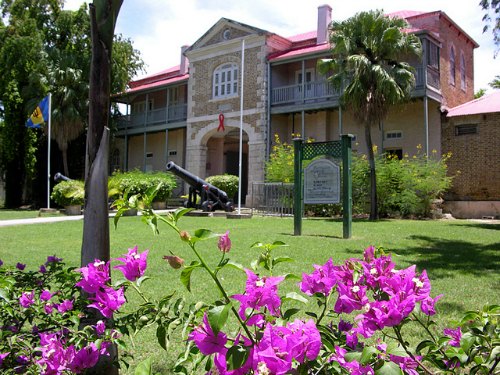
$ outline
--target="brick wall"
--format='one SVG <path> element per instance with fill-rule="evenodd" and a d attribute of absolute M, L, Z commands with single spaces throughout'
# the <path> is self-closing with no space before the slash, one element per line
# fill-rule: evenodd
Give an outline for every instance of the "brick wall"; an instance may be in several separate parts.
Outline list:
<path fill-rule="evenodd" d="M 442 125 L 442 147 L 443 153 L 451 153 L 452 155 L 448 163 L 449 175 L 454 177 L 452 188 L 446 198 L 450 200 L 500 200 L 500 113 L 492 113 L 492 114 L 461 116 L 444 119 Z M 477 124 L 477 134 L 455 136 L 455 129 L 457 125 Z"/>

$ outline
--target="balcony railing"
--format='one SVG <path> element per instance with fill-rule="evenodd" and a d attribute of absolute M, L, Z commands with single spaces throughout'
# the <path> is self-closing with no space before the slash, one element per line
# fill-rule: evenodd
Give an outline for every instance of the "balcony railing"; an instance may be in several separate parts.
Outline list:
<path fill-rule="evenodd" d="M 187 120 L 187 103 L 176 105 L 171 105 L 165 108 L 155 109 L 145 112 L 141 112 L 122 116 L 119 121 L 118 126 L 119 130 L 126 129 L 124 128 L 130 129 L 147 126 L 173 123 Z"/>
<path fill-rule="evenodd" d="M 335 100 L 339 98 L 340 92 L 334 89 L 332 85 L 327 80 L 321 80 L 313 82 L 309 82 L 303 85 L 301 84 L 290 85 L 273 88 L 271 92 L 271 105 L 275 106 L 284 105 L 289 105 L 307 103 L 319 103 L 328 100 Z M 427 85 L 440 91 L 439 71 L 431 66 L 427 66 Z M 424 89 L 424 68 L 418 65 L 415 69 L 416 84 L 415 89 Z"/>

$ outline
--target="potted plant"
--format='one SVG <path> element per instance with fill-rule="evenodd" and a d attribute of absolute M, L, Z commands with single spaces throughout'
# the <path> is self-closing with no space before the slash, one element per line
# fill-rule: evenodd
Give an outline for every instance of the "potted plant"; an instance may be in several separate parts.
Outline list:
<path fill-rule="evenodd" d="M 64 207 L 65 214 L 70 215 L 80 215 L 82 206 L 84 203 L 84 197 L 85 193 L 83 181 L 77 180 L 70 180 L 66 181 L 62 181 L 55 185 L 51 195 L 51 199 L 58 205 Z"/>

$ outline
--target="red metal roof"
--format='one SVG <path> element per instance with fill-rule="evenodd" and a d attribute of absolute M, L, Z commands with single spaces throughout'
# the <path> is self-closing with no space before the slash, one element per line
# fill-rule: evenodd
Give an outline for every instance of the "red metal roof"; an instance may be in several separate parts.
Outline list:
<path fill-rule="evenodd" d="M 490 94 L 487 94 L 479 98 L 463 104 L 453 108 L 448 111 L 447 117 L 464 116 L 469 115 L 500 112 L 500 91 L 496 91 Z"/>
<path fill-rule="evenodd" d="M 387 14 L 388 17 L 397 17 L 405 19 L 419 15 L 426 13 L 428 13 L 428 12 L 409 10 L 400 10 L 402 11 L 398 11 Z"/>
<path fill-rule="evenodd" d="M 292 50 L 288 50 L 283 52 L 279 52 L 269 55 L 268 60 L 274 62 L 284 60 L 303 55 L 307 55 L 312 54 L 318 52 L 327 51 L 331 48 L 329 43 L 325 43 L 325 44 L 309 46 Z"/>

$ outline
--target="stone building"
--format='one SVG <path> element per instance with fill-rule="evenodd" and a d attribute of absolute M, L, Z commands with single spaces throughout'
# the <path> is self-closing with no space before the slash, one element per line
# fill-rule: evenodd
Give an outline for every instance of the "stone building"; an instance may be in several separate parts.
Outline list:
<path fill-rule="evenodd" d="M 291 142 L 293 132 L 318 141 L 337 140 L 341 134 L 350 133 L 355 136 L 354 150 L 365 153 L 362 126 L 356 123 L 350 113 L 339 108 L 339 94 L 317 70 L 318 60 L 331 57 L 328 36 L 328 27 L 331 21 L 332 9 L 328 4 L 318 8 L 316 30 L 293 36 L 283 36 L 229 19 L 222 18 L 189 47 L 181 47 L 180 65 L 132 82 L 128 91 L 113 97 L 116 101 L 127 105 L 127 114 L 120 123 L 114 148 L 111 168 L 153 170 L 164 170 L 166 163 L 170 160 L 201 177 L 224 173 L 238 174 L 239 161 L 240 123 L 242 133 L 243 175 L 242 184 L 243 196 L 249 192 L 250 183 L 264 181 L 264 167 L 276 133 L 282 141 Z M 386 121 L 371 135 L 379 150 L 399 155 L 416 153 L 420 144 L 426 153 L 441 155 L 441 111 L 473 99 L 473 53 L 478 44 L 442 11 L 428 12 L 400 11 L 389 16 L 405 18 L 411 27 L 406 31 L 419 36 L 423 46 L 422 61 L 409 61 L 415 67 L 416 85 L 410 103 L 392 108 Z"/>
<path fill-rule="evenodd" d="M 442 151 L 451 154 L 448 164 L 450 176 L 454 176 L 453 185 L 446 197 L 446 209 L 458 218 L 467 218 L 500 217 L 500 90 L 493 93 L 450 109 L 446 114 L 442 126 Z"/>

